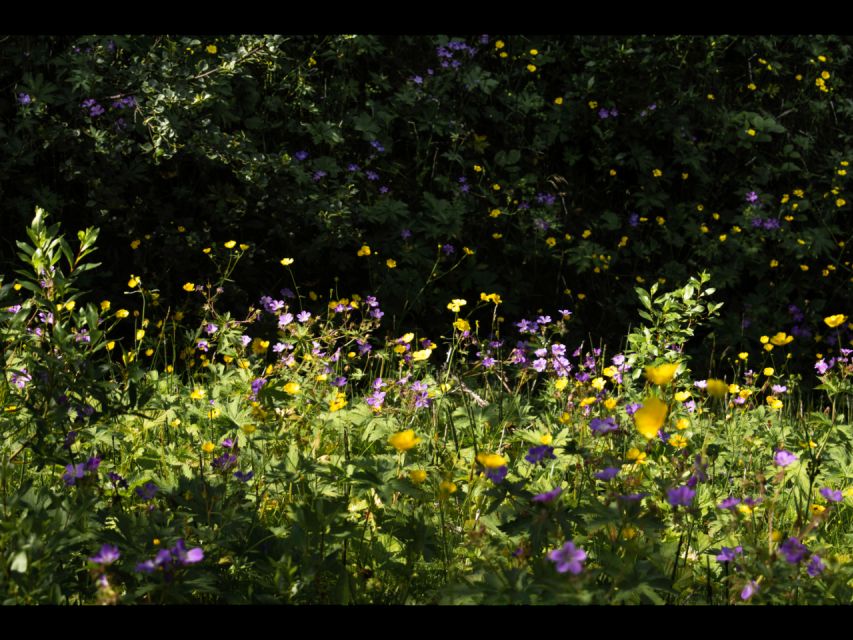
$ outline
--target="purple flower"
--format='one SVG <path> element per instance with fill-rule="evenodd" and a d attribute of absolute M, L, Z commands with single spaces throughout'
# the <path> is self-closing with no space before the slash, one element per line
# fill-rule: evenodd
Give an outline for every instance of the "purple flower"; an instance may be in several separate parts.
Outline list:
<path fill-rule="evenodd" d="M 31 104 L 32 100 L 28 94 L 22 92 L 17 95 L 17 100 L 20 104 L 25 106 Z"/>
<path fill-rule="evenodd" d="M 632 213 L 629 218 L 629 225 L 632 227 L 637 227 L 639 223 L 639 215 L 636 213 Z"/>
<path fill-rule="evenodd" d="M 101 462 L 101 458 L 95 456 L 89 458 L 84 465 L 85 472 L 95 473 L 97 470 Z"/>
<path fill-rule="evenodd" d="M 306 151 L 302 150 L 296 152 L 293 157 L 297 160 L 299 161 L 303 161 L 307 159 L 309 157 L 309 153 Z"/>
<path fill-rule="evenodd" d="M 380 409 L 383 405 L 386 393 L 378 390 L 375 390 L 373 394 L 366 398 L 366 403 L 370 406 L 376 410 Z"/>
<path fill-rule="evenodd" d="M 342 376 L 338 376 L 332 381 L 332 385 L 340 388 L 341 387 L 345 386 L 347 382 L 347 378 Z"/>
<path fill-rule="evenodd" d="M 89 558 L 90 561 L 96 564 L 105 565 L 113 564 L 120 556 L 119 550 L 116 546 L 104 544 L 98 553 L 94 556 Z"/>
<path fill-rule="evenodd" d="M 591 431 L 597 435 L 602 435 L 617 430 L 618 428 L 614 418 L 609 417 L 604 419 L 594 418 L 589 424 Z"/>
<path fill-rule="evenodd" d="M 667 499 L 670 504 L 675 507 L 680 506 L 689 506 L 692 502 L 696 492 L 687 485 L 667 490 Z"/>
<path fill-rule="evenodd" d="M 810 577 L 816 577 L 824 571 L 826 567 L 821 558 L 817 554 L 813 554 L 807 567 L 807 572 Z"/>
<path fill-rule="evenodd" d="M 441 247 L 442 252 L 446 255 L 451 255 L 456 252 L 455 251 L 455 247 L 451 244 L 446 244 Z"/>
<path fill-rule="evenodd" d="M 825 359 L 821 359 L 813 366 L 820 375 L 824 375 L 830 367 L 824 360 Z"/>
<path fill-rule="evenodd" d="M 632 403 L 625 406 L 625 410 L 628 416 L 633 416 L 635 412 L 639 410 L 643 405 L 639 403 Z"/>
<path fill-rule="evenodd" d="M 360 169 L 359 165 L 358 165 L 354 163 L 350 163 L 347 167 L 347 171 L 352 172 L 358 172 Z"/>
<path fill-rule="evenodd" d="M 779 548 L 780 553 L 784 555 L 787 562 L 791 564 L 797 564 L 805 557 L 808 552 L 807 547 L 800 543 L 797 537 L 789 537 Z"/>
<path fill-rule="evenodd" d="M 108 472 L 107 476 L 109 480 L 117 490 L 118 487 L 128 488 L 128 484 L 126 480 L 120 474 L 113 472 Z"/>
<path fill-rule="evenodd" d="M 412 233 L 411 230 L 407 229 L 403 229 L 400 233 L 401 238 L 404 240 L 410 239 L 412 237 Z"/>
<path fill-rule="evenodd" d="M 732 497 L 728 497 L 721 502 L 717 506 L 718 509 L 722 510 L 735 508 L 741 501 L 739 498 Z"/>
<path fill-rule="evenodd" d="M 543 462 L 548 459 L 556 459 L 553 447 L 546 445 L 539 446 L 535 446 L 530 448 L 524 459 L 532 464 L 536 464 L 540 462 Z"/>
<path fill-rule="evenodd" d="M 23 389 L 32 379 L 31 375 L 29 375 L 26 368 L 22 368 L 21 371 L 16 372 L 12 372 L 10 376 L 10 382 L 20 389 Z"/>
<path fill-rule="evenodd" d="M 382 153 L 385 151 L 385 147 L 377 140 L 371 140 L 370 145 L 380 153 Z"/>
<path fill-rule="evenodd" d="M 293 321 L 294 317 L 291 313 L 287 312 L 278 317 L 278 327 L 283 328 L 289 324 Z"/>
<path fill-rule="evenodd" d="M 212 335 L 218 331 L 218 326 L 212 323 L 209 323 L 205 325 L 204 330 L 208 335 Z"/>
<path fill-rule="evenodd" d="M 64 482 L 69 486 L 75 485 L 76 480 L 84 478 L 85 472 L 85 463 L 79 463 L 75 464 L 70 464 L 66 466 L 66 471 L 63 475 Z"/>
<path fill-rule="evenodd" d="M 90 98 L 81 103 L 81 107 L 88 110 L 90 117 L 96 117 L 101 115 L 106 111 L 94 98 Z"/>
<path fill-rule="evenodd" d="M 423 83 L 423 79 L 420 75 L 415 75 L 410 78 L 412 82 L 419 85 Z"/>
<path fill-rule="evenodd" d="M 179 539 L 174 547 L 171 551 L 173 556 L 175 556 L 179 564 L 184 566 L 200 562 L 204 557 L 203 550 L 199 547 L 188 550 L 186 548 L 183 539 Z"/>
<path fill-rule="evenodd" d="M 617 476 L 621 469 L 614 467 L 607 467 L 599 472 L 594 474 L 594 477 L 600 480 L 607 482 L 611 480 Z"/>
<path fill-rule="evenodd" d="M 311 316 L 310 312 L 306 310 L 302 311 L 296 315 L 296 319 L 301 323 L 305 323 Z"/>
<path fill-rule="evenodd" d="M 242 335 L 241 338 L 241 343 L 243 347 L 247 347 L 252 341 L 251 337 L 247 335 Z"/>
<path fill-rule="evenodd" d="M 707 380 L 696 380 L 698 381 L 694 381 L 694 386 L 697 388 L 702 389 L 706 389 L 707 387 Z"/>
<path fill-rule="evenodd" d="M 737 556 L 743 554 L 743 547 L 739 545 L 734 548 L 722 547 L 721 551 L 716 557 L 717 562 L 731 562 L 735 560 Z"/>
<path fill-rule="evenodd" d="M 141 487 L 136 487 L 136 494 L 142 499 L 147 501 L 153 499 L 159 490 L 156 484 L 152 482 L 148 482 Z"/>
<path fill-rule="evenodd" d="M 485 474 L 487 478 L 491 480 L 495 485 L 500 484 L 505 478 L 508 472 L 508 469 L 506 465 L 500 467 L 492 469 L 487 469 Z"/>
<path fill-rule="evenodd" d="M 209 343 L 205 340 L 199 340 L 197 343 L 197 348 L 203 352 L 207 352 L 209 349 Z"/>
<path fill-rule="evenodd" d="M 244 483 L 248 482 L 254 475 L 253 471 L 249 471 L 247 474 L 241 471 L 234 472 L 234 477 L 238 480 Z"/>
<path fill-rule="evenodd" d="M 575 575 L 579 574 L 583 568 L 583 562 L 587 559 L 587 554 L 582 548 L 576 547 L 572 541 L 567 541 L 562 548 L 551 551 L 548 555 L 549 559 L 556 563 L 556 570 L 560 573 L 564 573 L 569 572 Z"/>
<path fill-rule="evenodd" d="M 778 466 L 785 468 L 797 460 L 799 458 L 794 454 L 785 450 L 778 450 L 774 456 L 774 463 Z"/>
<path fill-rule="evenodd" d="M 251 388 L 252 392 L 251 395 L 254 400 L 257 400 L 257 396 L 262 387 L 267 383 L 267 379 L 263 378 L 255 378 L 251 383 Z"/>
<path fill-rule="evenodd" d="M 751 191 L 746 194 L 745 198 L 747 203 L 753 203 L 758 202 L 759 198 L 755 191 Z"/>
<path fill-rule="evenodd" d="M 752 580 L 746 584 L 740 594 L 740 598 L 745 601 L 749 600 L 755 593 L 759 591 L 759 586 L 756 581 Z"/>
<path fill-rule="evenodd" d="M 368 179 L 369 180 L 373 181 L 377 181 L 379 178 L 379 174 L 371 170 L 369 170 L 365 172 L 365 174 Z"/>
<path fill-rule="evenodd" d="M 534 361 L 532 365 L 534 369 L 538 372 L 542 372 L 546 369 L 547 365 L 547 360 L 543 358 L 539 358 Z"/>
<path fill-rule="evenodd" d="M 227 471 L 235 465 L 237 461 L 237 456 L 231 453 L 224 453 L 212 461 L 212 468 L 216 470 Z"/>
<path fill-rule="evenodd" d="M 542 503 L 547 503 L 551 502 L 557 498 L 562 492 L 562 487 L 556 487 L 550 491 L 534 496 L 532 499 L 533 502 Z"/>
<path fill-rule="evenodd" d="M 839 490 L 834 490 L 828 487 L 825 487 L 820 490 L 820 494 L 829 501 L 834 502 L 841 502 L 843 498 L 843 493 Z"/>
<path fill-rule="evenodd" d="M 328 175 L 326 171 L 322 170 L 317 170 L 312 174 L 312 178 L 315 182 L 319 181 L 324 177 Z"/>

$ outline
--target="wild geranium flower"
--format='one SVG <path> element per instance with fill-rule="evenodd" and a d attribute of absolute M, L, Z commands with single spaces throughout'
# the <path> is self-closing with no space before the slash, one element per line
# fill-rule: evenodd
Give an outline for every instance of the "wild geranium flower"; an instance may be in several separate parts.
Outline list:
<path fill-rule="evenodd" d="M 798 564 L 808 553 L 808 549 L 795 537 L 790 537 L 779 547 L 779 551 L 785 556 L 785 560 L 790 564 Z"/>
<path fill-rule="evenodd" d="M 76 464 L 70 464 L 66 466 L 66 471 L 63 475 L 63 479 L 66 485 L 71 486 L 76 484 L 76 480 L 84 478 L 85 472 L 85 463 L 78 463 Z"/>
<path fill-rule="evenodd" d="M 716 557 L 717 562 L 731 562 L 735 560 L 737 556 L 743 554 L 743 547 L 739 545 L 734 548 L 722 547 L 720 553 Z"/>
<path fill-rule="evenodd" d="M 556 563 L 556 572 L 563 573 L 569 572 L 577 576 L 583 570 L 583 562 L 587 559 L 587 554 L 582 548 L 576 547 L 572 541 L 567 541 L 561 548 L 551 551 L 548 555 L 549 559 Z"/>
<path fill-rule="evenodd" d="M 774 463 L 778 466 L 782 467 L 786 467 L 798 460 L 798 457 L 794 454 L 785 450 L 778 450 L 774 456 Z"/>
<path fill-rule="evenodd" d="M 753 595 L 759 591 L 759 586 L 756 581 L 752 580 L 747 583 L 744 587 L 740 594 L 740 598 L 745 601 L 749 600 Z"/>
<path fill-rule="evenodd" d="M 717 508 L 722 510 L 727 509 L 733 509 L 742 501 L 738 498 L 732 497 L 728 497 L 718 504 Z"/>
<path fill-rule="evenodd" d="M 159 490 L 158 486 L 152 482 L 148 482 L 141 487 L 136 487 L 136 494 L 142 499 L 147 501 L 153 499 Z"/>
<path fill-rule="evenodd" d="M 542 503 L 547 503 L 551 502 L 557 498 L 562 492 L 562 487 L 556 487 L 550 491 L 534 496 L 532 499 L 533 502 Z"/>
<path fill-rule="evenodd" d="M 594 474 L 594 477 L 598 479 L 606 482 L 611 480 L 617 476 L 621 469 L 614 467 L 607 467 L 601 471 Z"/>
<path fill-rule="evenodd" d="M 673 506 L 689 506 L 692 502 L 696 492 L 688 486 L 681 486 L 667 490 L 667 501 Z"/>
<path fill-rule="evenodd" d="M 414 430 L 408 429 L 394 434 L 390 436 L 388 442 L 396 449 L 401 452 L 408 451 L 417 445 L 421 440 L 420 438 L 415 436 Z"/>
<path fill-rule="evenodd" d="M 238 471 L 233 474 L 236 479 L 244 483 L 248 482 L 254 475 L 253 471 L 246 472 Z"/>
<path fill-rule="evenodd" d="M 834 490 L 828 487 L 825 487 L 820 490 L 820 494 L 826 499 L 831 502 L 841 502 L 843 498 L 843 493 L 839 490 Z"/>
<path fill-rule="evenodd" d="M 555 448 L 545 445 L 531 447 L 524 459 L 532 464 L 536 464 L 540 462 L 543 462 L 548 459 L 557 459 L 553 452 Z"/>
<path fill-rule="evenodd" d="M 819 555 L 813 554 L 807 567 L 807 572 L 810 577 L 816 577 L 824 571 L 826 567 Z"/>
<path fill-rule="evenodd" d="M 492 481 L 496 485 L 501 483 L 505 478 L 508 472 L 508 468 L 506 466 L 502 466 L 497 468 L 491 468 L 487 469 L 485 473 L 486 477 Z"/>
<path fill-rule="evenodd" d="M 591 421 L 589 426 L 594 434 L 601 435 L 617 430 L 618 428 L 614 418 L 609 417 L 603 419 L 595 418 Z"/>
<path fill-rule="evenodd" d="M 94 556 L 89 558 L 90 561 L 96 564 L 103 565 L 108 565 L 113 563 L 120 558 L 120 553 L 118 547 L 108 544 L 104 544 L 98 553 Z"/>

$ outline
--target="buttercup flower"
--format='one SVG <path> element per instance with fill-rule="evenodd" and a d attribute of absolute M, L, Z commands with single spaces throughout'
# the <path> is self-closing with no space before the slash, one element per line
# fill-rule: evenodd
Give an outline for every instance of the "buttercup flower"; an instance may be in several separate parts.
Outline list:
<path fill-rule="evenodd" d="M 410 450 L 422 440 L 415 436 L 414 430 L 409 429 L 404 431 L 398 432 L 389 437 L 388 441 L 393 447 L 402 452 Z"/>

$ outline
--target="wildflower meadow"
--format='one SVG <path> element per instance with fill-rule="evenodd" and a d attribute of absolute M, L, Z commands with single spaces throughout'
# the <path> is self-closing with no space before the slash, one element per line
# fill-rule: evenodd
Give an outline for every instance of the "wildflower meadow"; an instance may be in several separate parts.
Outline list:
<path fill-rule="evenodd" d="M 849 170 L 853 100 L 844 75 L 852 57 L 849 38 L 830 36 L 475 36 L 11 36 L 0 41 L 7 95 L 0 102 L 0 213 L 5 229 L 0 254 L 0 495 L 0 601 L 4 604 L 445 604 L 850 605 L 853 601 L 853 317 Z"/>

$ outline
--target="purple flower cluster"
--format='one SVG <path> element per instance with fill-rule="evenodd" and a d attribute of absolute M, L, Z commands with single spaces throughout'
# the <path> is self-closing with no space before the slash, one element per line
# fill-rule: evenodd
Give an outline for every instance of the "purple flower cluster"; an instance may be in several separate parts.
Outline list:
<path fill-rule="evenodd" d="M 93 98 L 90 98 L 81 103 L 81 108 L 86 109 L 90 117 L 94 118 L 99 116 L 105 113 L 105 109 Z"/>
<path fill-rule="evenodd" d="M 97 470 L 102 460 L 96 456 L 92 456 L 84 463 L 70 464 L 66 466 L 66 470 L 62 477 L 67 486 L 75 485 L 77 481 L 83 479 L 86 475 L 93 476 L 97 476 Z"/>
<path fill-rule="evenodd" d="M 161 569 L 166 573 L 171 573 L 175 568 L 197 563 L 204 559 L 204 551 L 199 547 L 187 550 L 183 539 L 179 539 L 174 547 L 170 549 L 163 549 L 158 552 L 154 559 L 147 560 L 137 565 L 136 570 L 139 572 L 151 574 L 157 569 Z"/>
<path fill-rule="evenodd" d="M 90 562 L 104 566 L 109 565 L 118 560 L 121 554 L 118 547 L 108 544 L 104 544 L 96 555 L 89 558 Z"/>
<path fill-rule="evenodd" d="M 675 507 L 680 506 L 690 506 L 692 502 L 696 492 L 688 486 L 681 486 L 667 490 L 667 499 L 670 504 Z"/>
<path fill-rule="evenodd" d="M 589 424 L 590 428 L 595 435 L 602 435 L 614 431 L 618 429 L 615 419 L 611 417 L 608 417 L 603 419 L 595 418 Z"/>
<path fill-rule="evenodd" d="M 536 464 L 540 462 L 544 462 L 549 459 L 556 459 L 553 447 L 545 445 L 531 447 L 524 459 L 532 464 Z"/>

